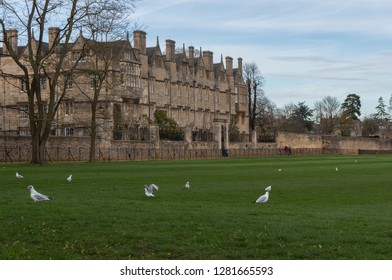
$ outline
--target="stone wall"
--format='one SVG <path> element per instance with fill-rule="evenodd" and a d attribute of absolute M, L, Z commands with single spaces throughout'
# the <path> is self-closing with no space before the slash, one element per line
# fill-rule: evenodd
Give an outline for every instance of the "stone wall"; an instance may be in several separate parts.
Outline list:
<path fill-rule="evenodd" d="M 372 150 L 376 151 L 381 150 L 392 150 L 392 141 L 389 139 L 367 138 L 361 137 L 352 137 L 330 136 L 325 136 L 306 134 L 284 133 L 279 133 L 276 139 L 276 143 L 278 147 L 290 146 L 293 149 L 299 149 L 303 148 L 312 149 L 325 149 L 344 150 L 349 151 L 358 152 L 358 150 Z"/>
<path fill-rule="evenodd" d="M 96 160 L 101 161 L 151 160 L 172 159 L 172 160 L 187 159 L 214 158 L 225 156 L 234 157 L 269 156 L 284 155 L 283 147 L 288 146 L 292 148 L 292 155 L 348 154 L 369 153 L 379 154 L 392 153 L 392 141 L 388 139 L 360 138 L 349 138 L 333 136 L 306 135 L 290 133 L 278 133 L 275 143 L 256 143 L 252 142 L 240 143 L 230 143 L 224 154 L 217 141 L 206 142 L 200 141 L 189 142 L 185 141 L 110 141 L 97 141 Z M 51 137 L 47 145 L 45 155 L 47 162 L 76 162 L 89 160 L 89 137 Z M 0 138 L 0 162 L 8 163 L 23 162 L 29 162 L 31 158 L 30 138 L 21 136 L 15 137 L 8 136 Z"/>
<path fill-rule="evenodd" d="M 282 148 L 286 146 L 290 147 L 293 149 L 300 148 L 304 148 L 319 149 L 323 148 L 323 141 L 322 136 L 318 135 L 305 134 L 287 133 L 279 133 L 276 138 L 276 143 L 277 147 Z"/>

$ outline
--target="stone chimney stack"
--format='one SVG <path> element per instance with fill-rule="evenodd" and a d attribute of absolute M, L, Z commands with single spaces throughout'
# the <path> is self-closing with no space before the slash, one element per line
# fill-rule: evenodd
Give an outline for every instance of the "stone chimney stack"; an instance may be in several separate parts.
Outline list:
<path fill-rule="evenodd" d="M 205 64 L 206 70 L 208 71 L 212 71 L 213 69 L 213 52 L 209 51 L 203 51 L 203 56 Z"/>
<path fill-rule="evenodd" d="M 238 58 L 238 69 L 239 73 L 241 76 L 242 77 L 243 70 L 242 69 L 242 58 Z"/>
<path fill-rule="evenodd" d="M 229 76 L 233 76 L 233 58 L 229 56 L 226 56 L 225 61 L 226 59 L 226 75 Z"/>
<path fill-rule="evenodd" d="M 166 61 L 168 61 L 173 62 L 175 57 L 175 41 L 171 40 L 167 39 L 169 40 L 166 40 Z"/>
<path fill-rule="evenodd" d="M 143 31 L 139 30 L 135 30 L 133 33 L 134 37 L 134 48 L 139 50 L 141 54 L 146 54 L 146 33 Z"/>
<path fill-rule="evenodd" d="M 189 65 L 190 67 L 194 67 L 194 48 L 193 46 L 189 46 L 188 48 L 189 52 Z"/>
<path fill-rule="evenodd" d="M 7 40 L 10 45 L 11 49 L 16 52 L 17 52 L 18 44 L 18 31 L 15 29 L 10 29 L 5 31 L 5 34 L 3 34 L 3 40 Z M 3 44 L 3 54 L 5 54 L 5 55 L 9 54 L 9 51 L 4 43 Z"/>
<path fill-rule="evenodd" d="M 54 47 L 54 52 L 56 52 L 59 50 L 60 42 L 60 28 L 54 27 L 50 27 L 48 30 L 48 37 L 49 49 L 52 49 L 53 45 Z"/>

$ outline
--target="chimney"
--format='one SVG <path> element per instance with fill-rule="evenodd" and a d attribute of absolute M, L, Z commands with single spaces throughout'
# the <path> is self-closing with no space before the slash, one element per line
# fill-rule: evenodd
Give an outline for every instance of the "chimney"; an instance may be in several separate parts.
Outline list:
<path fill-rule="evenodd" d="M 190 46 L 188 47 L 189 51 L 189 65 L 190 67 L 194 67 L 194 47 L 192 46 Z"/>
<path fill-rule="evenodd" d="M 242 78 L 242 71 L 243 73 L 242 66 L 242 58 L 238 58 L 238 71 Z"/>
<path fill-rule="evenodd" d="M 168 61 L 173 62 L 175 57 L 175 41 L 171 40 L 167 39 L 169 40 L 166 40 L 166 61 Z"/>
<path fill-rule="evenodd" d="M 203 56 L 205 64 L 206 70 L 208 71 L 212 71 L 213 69 L 213 52 L 209 51 L 203 51 Z"/>
<path fill-rule="evenodd" d="M 60 28 L 54 27 L 50 27 L 48 30 L 48 39 L 49 47 L 50 51 L 53 47 L 54 48 L 53 51 L 56 52 L 59 50 L 60 42 Z"/>
<path fill-rule="evenodd" d="M 182 58 L 182 62 L 186 62 L 187 57 L 186 54 L 185 48 L 185 44 L 183 44 Z"/>
<path fill-rule="evenodd" d="M 5 31 L 5 34 L 3 34 L 3 39 L 4 41 L 7 40 L 11 48 L 14 52 L 17 52 L 18 44 L 18 31 L 15 29 L 10 29 Z M 9 49 L 8 51 L 7 47 L 3 41 L 3 54 L 9 54 Z"/>
<path fill-rule="evenodd" d="M 135 30 L 133 33 L 134 37 L 134 48 L 139 50 L 141 54 L 146 54 L 146 33 L 143 31 L 139 30 Z"/>
<path fill-rule="evenodd" d="M 229 76 L 233 76 L 233 58 L 229 56 L 227 56 L 225 57 L 226 63 L 226 74 Z"/>

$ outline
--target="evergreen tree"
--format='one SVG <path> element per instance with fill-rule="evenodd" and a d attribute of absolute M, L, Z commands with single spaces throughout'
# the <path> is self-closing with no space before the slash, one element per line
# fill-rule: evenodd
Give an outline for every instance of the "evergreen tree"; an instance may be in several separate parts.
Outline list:
<path fill-rule="evenodd" d="M 292 113 L 293 118 L 295 121 L 294 123 L 303 129 L 304 127 L 309 133 L 312 129 L 313 123 L 310 118 L 313 116 L 313 110 L 308 107 L 310 106 L 305 105 L 305 102 L 299 102 L 298 104 L 294 106 L 293 115 Z"/>
<path fill-rule="evenodd" d="M 344 101 L 341 106 L 341 108 L 346 116 L 348 116 L 352 119 L 354 120 L 358 120 L 360 115 L 361 115 L 360 108 L 361 110 L 361 105 L 360 96 L 359 96 L 356 94 L 349 94 Z"/>
<path fill-rule="evenodd" d="M 391 117 L 387 112 L 386 110 L 387 106 L 386 106 L 382 97 L 381 96 L 378 100 L 378 104 L 376 107 L 376 112 L 377 113 L 373 114 L 373 118 L 378 122 L 376 123 L 381 123 L 385 121 L 389 121 L 391 118 Z"/>

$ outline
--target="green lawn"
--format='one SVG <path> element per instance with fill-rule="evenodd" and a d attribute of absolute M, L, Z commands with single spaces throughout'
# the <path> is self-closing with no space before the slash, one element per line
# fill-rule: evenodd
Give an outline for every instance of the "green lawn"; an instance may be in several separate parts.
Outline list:
<path fill-rule="evenodd" d="M 38 166 L 26 164 L 0 165 L 1 190 L 0 203 L 0 259 L 212 259 L 392 259 L 392 156 L 338 156 L 274 157 L 239 159 L 224 158 L 213 160 L 128 162 L 104 163 L 69 163 Z M 55 200 L 38 203 L 32 201 L 26 188 L 31 183 L 37 191 L 51 196 Z M 147 198 L 144 194 L 143 185 L 153 183 L 161 187 L 155 198 Z M 265 204 L 251 203 L 264 192 L 266 185 L 272 185 L 269 201 Z M 74 179 L 70 185 L 65 178 L 72 173 Z M 15 171 L 24 175 L 24 179 L 15 179 Z M 188 190 L 183 186 L 188 179 L 192 187 Z"/>

